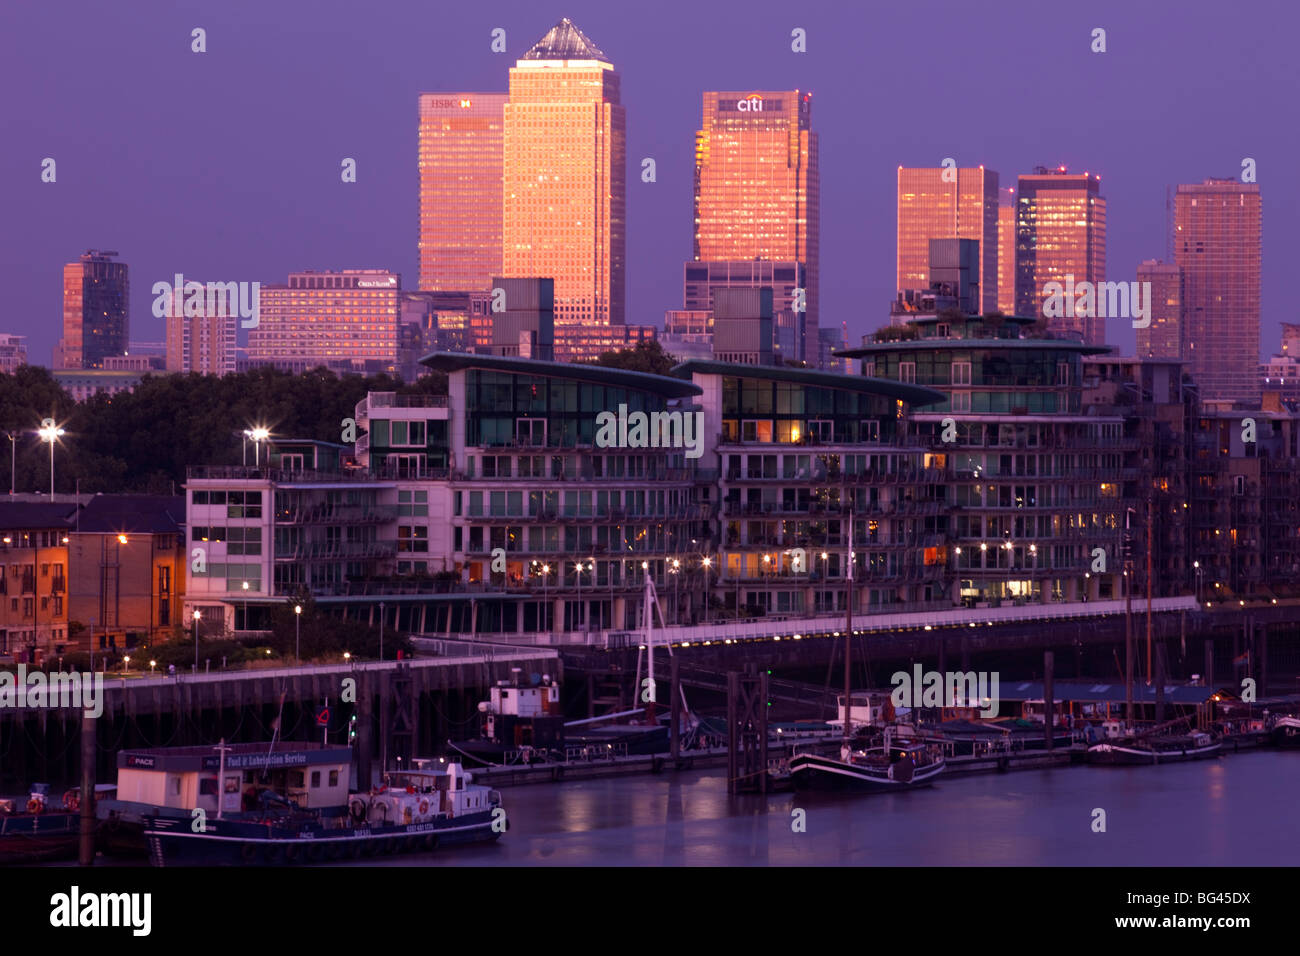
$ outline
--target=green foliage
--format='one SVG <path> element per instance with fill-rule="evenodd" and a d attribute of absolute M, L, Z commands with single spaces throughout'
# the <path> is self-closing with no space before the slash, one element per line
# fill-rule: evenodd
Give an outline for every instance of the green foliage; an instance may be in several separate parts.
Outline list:
<path fill-rule="evenodd" d="M 300 624 L 302 661 L 325 660 L 337 661 L 346 650 L 355 659 L 379 659 L 380 634 L 378 626 L 371 627 L 364 622 L 342 618 L 323 612 L 310 596 L 302 595 L 274 608 L 271 614 L 271 636 L 264 641 L 273 650 L 275 658 L 291 661 L 295 655 L 296 625 Z M 383 636 L 383 654 L 385 660 L 393 660 L 400 648 L 409 656 L 411 649 L 409 638 L 387 626 Z M 302 605 L 301 622 L 295 622 L 294 605 Z"/>
<path fill-rule="evenodd" d="M 71 493 L 79 479 L 81 492 L 179 493 L 188 465 L 240 465 L 243 453 L 242 431 L 254 425 L 265 425 L 278 437 L 340 442 L 343 419 L 353 416 L 356 403 L 369 391 L 397 391 L 404 394 L 447 394 L 446 373 L 433 373 L 411 384 L 386 376 L 337 375 L 323 368 L 296 375 L 265 368 L 226 377 L 172 374 L 146 375 L 132 393 L 99 395 L 78 406 L 43 367 L 22 365 L 14 374 L 0 374 L 0 429 L 18 432 L 14 453 L 15 486 L 20 491 L 49 489 L 49 448 L 34 434 L 44 417 L 54 417 L 66 432 L 55 450 L 56 493 Z"/>
<path fill-rule="evenodd" d="M 592 363 L 604 367 L 669 376 L 673 367 L 679 363 L 676 357 L 665 351 L 657 340 L 642 340 L 635 348 L 605 352 Z"/>

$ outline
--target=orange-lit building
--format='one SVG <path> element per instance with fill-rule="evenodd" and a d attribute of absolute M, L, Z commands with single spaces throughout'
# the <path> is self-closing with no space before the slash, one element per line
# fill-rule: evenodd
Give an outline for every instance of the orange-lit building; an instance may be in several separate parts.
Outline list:
<path fill-rule="evenodd" d="M 509 99 L 504 108 L 504 193 L 502 274 L 506 277 L 554 278 L 556 332 L 565 327 L 623 326 L 625 319 L 626 213 L 626 111 L 620 103 L 620 77 L 607 57 L 567 17 L 554 27 L 510 69 Z"/>
<path fill-rule="evenodd" d="M 809 330 L 819 327 L 819 214 L 820 192 L 818 135 L 811 130 L 811 93 L 797 90 L 706 91 L 703 96 L 702 124 L 696 135 L 695 213 L 694 258 L 698 261 L 781 260 L 802 263 L 806 271 L 806 323 Z"/>
<path fill-rule="evenodd" d="M 1052 169 L 1037 167 L 1034 173 L 1019 176 L 1017 197 L 1016 314 L 1036 318 L 1043 314 L 1044 288 L 1048 282 L 1066 283 L 1069 275 L 1075 284 L 1086 281 L 1095 284 L 1105 281 L 1106 259 L 1106 201 L 1100 194 L 1100 177 L 1089 173 L 1072 174 L 1063 166 Z M 1091 345 L 1104 345 L 1106 340 L 1106 318 L 1069 315 L 1050 319 L 1050 328 L 1054 333 L 1074 336 Z"/>
<path fill-rule="evenodd" d="M 999 196 L 997 235 L 997 269 L 998 273 L 997 310 L 1009 316 L 1015 312 L 1015 256 L 1016 244 L 1015 189 L 1010 187 L 1000 189 Z"/>
<path fill-rule="evenodd" d="M 1261 307 L 1262 211 L 1260 187 L 1233 179 L 1208 179 L 1200 184 L 1178 185 L 1175 197 L 1175 260 L 1183 274 L 1186 358 L 1188 370 L 1200 387 L 1202 401 L 1242 401 L 1255 405 L 1260 401 L 1261 385 L 1258 375 Z"/>
<path fill-rule="evenodd" d="M 76 510 L 75 503 L 5 501 L 0 504 L 0 655 L 26 661 L 38 660 L 49 654 L 61 654 L 67 640 L 68 520 Z"/>
<path fill-rule="evenodd" d="M 395 373 L 398 364 L 400 275 L 386 270 L 344 270 L 340 272 L 304 272 L 291 274 L 287 285 L 263 285 L 260 289 L 259 324 L 249 332 L 248 360 L 250 367 L 270 366 L 297 373 L 321 366 L 340 372 Z"/>
<path fill-rule="evenodd" d="M 127 263 L 112 261 L 117 252 L 88 250 L 78 261 L 66 264 L 63 271 L 63 335 L 55 346 L 53 368 L 58 369 L 102 369 L 104 357 L 126 353 L 128 347 L 129 331 L 129 275 Z"/>
<path fill-rule="evenodd" d="M 459 92 L 422 94 L 419 98 L 419 289 L 423 291 L 475 291 L 487 289 L 491 276 L 501 273 L 502 260 L 504 137 L 504 109 L 508 98 L 506 93 Z"/>
<path fill-rule="evenodd" d="M 982 311 L 997 311 L 999 301 L 998 234 L 998 174 L 981 166 L 973 168 L 908 168 L 899 166 L 897 176 L 897 289 L 926 291 L 929 287 L 929 240 L 934 239 L 965 238 L 979 241 L 979 292 Z M 944 181 L 945 172 L 952 181 Z"/>
<path fill-rule="evenodd" d="M 1154 260 L 1147 260 L 1140 264 L 1137 271 L 1137 283 L 1150 283 L 1150 326 L 1135 330 L 1137 356 L 1141 358 L 1184 359 L 1185 349 L 1183 315 L 1183 282 L 1181 269 L 1178 265 Z"/>

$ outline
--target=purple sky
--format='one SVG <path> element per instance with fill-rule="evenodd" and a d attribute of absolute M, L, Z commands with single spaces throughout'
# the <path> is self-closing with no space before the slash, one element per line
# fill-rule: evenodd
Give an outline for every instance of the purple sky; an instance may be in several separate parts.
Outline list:
<path fill-rule="evenodd" d="M 162 341 L 162 321 L 151 314 L 151 285 L 179 271 L 202 280 L 283 282 L 289 270 L 393 267 L 415 288 L 417 95 L 422 91 L 507 90 L 507 68 L 561 16 L 570 16 L 616 63 L 628 117 L 628 322 L 662 325 L 663 310 L 681 306 L 681 262 L 691 254 L 693 141 L 705 89 L 798 88 L 813 90 L 813 123 L 821 138 L 823 323 L 847 321 L 851 340 L 885 323 L 894 288 L 896 166 L 938 166 L 944 157 L 997 170 L 1006 186 L 1038 164 L 1099 172 L 1108 206 L 1107 278 L 1132 279 L 1139 260 L 1165 256 L 1165 186 L 1240 173 L 1242 157 L 1254 157 L 1264 200 L 1263 354 L 1276 351 L 1280 320 L 1295 319 L 1288 282 L 1299 256 L 1296 161 L 1300 153 L 1294 44 L 1300 13 L 1289 2 L 1225 5 L 1206 2 L 996 3 L 585 2 L 434 3 L 411 0 L 297 0 L 209 2 L 4 0 L 0 8 L 0 274 L 7 310 L 0 331 L 27 335 L 31 361 L 47 365 L 61 326 L 60 266 L 89 248 L 116 249 L 132 269 L 131 339 Z M 1112 320 L 1110 341 L 1131 352 L 1134 332 Z M 358 182 L 340 182 L 341 158 L 358 159 Z M 1108 53 L 1090 53 L 1092 28 L 1106 28 Z M 640 182 L 640 159 L 656 158 L 658 182 Z M 58 183 L 40 182 L 41 159 L 56 158 Z M 790 30 L 807 30 L 808 53 L 790 52 Z M 190 52 L 190 30 L 207 29 L 207 53 Z M 490 53 L 490 31 L 507 30 L 507 54 Z"/>

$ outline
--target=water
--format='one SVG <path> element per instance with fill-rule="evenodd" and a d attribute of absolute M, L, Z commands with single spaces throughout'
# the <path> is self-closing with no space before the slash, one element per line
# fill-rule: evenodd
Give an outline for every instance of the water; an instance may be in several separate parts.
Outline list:
<path fill-rule="evenodd" d="M 1118 768 L 1079 766 L 947 778 L 928 789 L 884 795 L 796 794 L 728 797 L 724 771 L 716 770 L 505 788 L 502 792 L 511 828 L 497 843 L 349 865 L 672 866 L 822 865 L 1057 866 L 1294 866 L 1300 862 L 1300 818 L 1294 807 L 1300 788 L 1300 754 L 1264 750 L 1163 767 Z M 791 832 L 794 809 L 806 810 L 806 833 Z M 1093 808 L 1106 810 L 1106 833 L 1093 833 Z"/>

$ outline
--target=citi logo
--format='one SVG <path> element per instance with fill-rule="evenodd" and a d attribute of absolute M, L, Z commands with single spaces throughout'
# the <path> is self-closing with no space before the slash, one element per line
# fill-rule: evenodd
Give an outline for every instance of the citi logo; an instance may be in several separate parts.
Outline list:
<path fill-rule="evenodd" d="M 759 112 L 763 111 L 763 99 L 759 96 L 755 94 L 738 101 L 736 107 L 737 111 L 744 112 Z"/>

